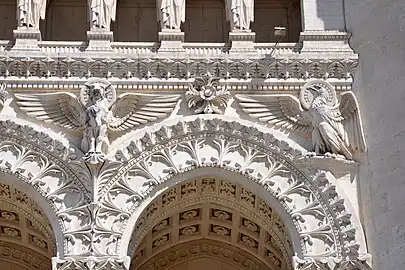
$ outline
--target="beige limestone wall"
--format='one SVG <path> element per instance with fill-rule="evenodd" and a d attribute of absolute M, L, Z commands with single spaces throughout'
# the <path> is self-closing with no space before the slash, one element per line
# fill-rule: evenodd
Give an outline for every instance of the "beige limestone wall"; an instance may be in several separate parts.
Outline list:
<path fill-rule="evenodd" d="M 354 90 L 358 96 L 363 116 L 363 121 L 369 149 L 361 167 L 361 195 L 363 207 L 363 217 L 369 246 L 374 259 L 374 270 L 394 270 L 405 269 L 405 0 L 370 0 L 352 1 L 346 0 L 345 4 L 347 27 L 353 34 L 351 41 L 352 48 L 360 55 L 360 65 L 355 79 Z"/>

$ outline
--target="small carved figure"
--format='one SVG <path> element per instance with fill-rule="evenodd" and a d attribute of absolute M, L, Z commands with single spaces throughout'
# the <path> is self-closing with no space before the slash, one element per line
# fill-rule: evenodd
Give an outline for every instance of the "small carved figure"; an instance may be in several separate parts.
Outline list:
<path fill-rule="evenodd" d="M 115 21 L 116 15 L 116 8 L 117 0 L 88 0 L 89 12 L 90 24 L 91 22 L 91 28 L 97 28 L 110 30 L 110 27 L 111 21 Z"/>
<path fill-rule="evenodd" d="M 254 0 L 226 0 L 226 15 L 227 19 L 230 23 L 231 31 L 238 30 L 247 31 L 245 30 L 250 30 L 250 23 L 254 21 Z"/>
<path fill-rule="evenodd" d="M 157 0 L 157 4 L 158 20 L 160 21 L 162 30 L 165 29 L 180 29 L 181 23 L 185 21 L 185 0 Z"/>
<path fill-rule="evenodd" d="M 40 19 L 45 19 L 46 5 L 47 0 L 18 0 L 17 5 L 17 18 L 19 27 L 31 27 L 39 29 L 39 25 Z"/>
<path fill-rule="evenodd" d="M 95 164 L 102 162 L 106 159 L 105 155 L 110 144 L 108 135 L 108 131 L 123 131 L 156 120 L 165 116 L 173 110 L 177 103 L 180 95 L 165 95 L 139 94 L 129 93 L 123 94 L 116 98 L 116 93 L 114 87 L 105 80 L 95 79 L 86 83 L 80 94 L 80 100 L 76 95 L 66 92 L 60 92 L 48 94 L 15 94 L 16 100 L 22 111 L 26 112 L 30 116 L 48 123 L 53 123 L 66 128 L 82 132 L 82 137 L 81 148 L 85 155 L 85 160 L 90 163 Z"/>
<path fill-rule="evenodd" d="M 290 129 L 308 133 L 312 132 L 312 138 L 313 150 L 316 155 L 324 154 L 331 155 L 343 155 L 348 159 L 352 159 L 355 152 L 362 152 L 366 151 L 366 147 L 357 100 L 353 92 L 347 91 L 340 94 L 340 100 L 337 99 L 335 89 L 329 84 L 321 80 L 317 80 L 308 83 L 301 89 L 299 101 L 295 96 L 288 94 L 262 95 L 236 95 L 243 110 L 251 116 L 268 123 L 285 129 Z"/>

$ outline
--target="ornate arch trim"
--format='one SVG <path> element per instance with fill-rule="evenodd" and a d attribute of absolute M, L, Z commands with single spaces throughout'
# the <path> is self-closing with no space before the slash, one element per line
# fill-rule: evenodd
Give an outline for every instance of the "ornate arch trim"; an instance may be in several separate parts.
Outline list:
<path fill-rule="evenodd" d="M 359 257 L 357 240 L 352 220 L 343 200 L 336 191 L 336 187 L 332 184 L 335 180 L 331 173 L 313 168 L 299 169 L 294 163 L 303 157 L 306 151 L 275 131 L 250 124 L 243 121 L 230 119 L 220 116 L 208 116 L 204 115 L 178 119 L 169 123 L 165 122 L 160 126 L 123 143 L 123 149 L 116 152 L 116 158 L 125 164 L 100 189 L 103 196 L 100 213 L 109 213 L 107 220 L 101 221 L 115 234 L 127 231 L 128 219 L 134 227 L 134 221 L 131 217 L 145 207 L 143 203 L 154 192 L 159 189 L 161 184 L 174 177 L 198 168 L 219 168 L 239 174 L 259 185 L 271 195 L 275 197 L 285 209 L 296 228 L 301 246 L 300 251 L 296 249 L 298 267 L 313 262 L 324 265 L 330 265 L 333 260 L 335 265 Z M 116 252 L 123 255 L 127 252 L 128 238 L 116 242 Z"/>
<path fill-rule="evenodd" d="M 51 224 L 56 236 L 58 256 L 62 257 L 70 251 L 74 245 L 71 237 L 79 227 L 80 221 L 73 217 L 81 216 L 91 216 L 85 205 L 90 201 L 90 194 L 89 189 L 77 175 L 68 163 L 75 158 L 76 148 L 66 140 L 58 139 L 50 136 L 42 130 L 29 123 L 2 115 L 0 125 L 0 171 L 3 175 L 2 179 L 9 185 L 18 187 L 34 198 L 44 210 Z"/>

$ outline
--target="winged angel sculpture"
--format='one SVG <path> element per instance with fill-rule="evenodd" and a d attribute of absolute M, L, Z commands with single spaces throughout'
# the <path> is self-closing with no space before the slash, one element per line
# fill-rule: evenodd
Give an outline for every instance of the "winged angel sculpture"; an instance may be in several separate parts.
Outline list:
<path fill-rule="evenodd" d="M 238 99 L 243 110 L 251 116 L 265 122 L 283 129 L 295 130 L 306 133 L 312 133 L 312 141 L 314 154 L 318 155 L 325 154 L 330 156 L 343 155 L 348 159 L 352 159 L 354 154 L 366 151 L 366 145 L 364 137 L 358 104 L 355 95 L 350 91 L 341 93 L 339 100 L 332 85 L 324 81 L 317 80 L 309 82 L 303 86 L 300 92 L 300 100 L 291 94 L 257 95 L 237 95 L 236 98 Z"/>
<path fill-rule="evenodd" d="M 117 99 L 115 89 L 108 81 L 100 79 L 95 79 L 87 82 L 81 90 L 80 97 L 68 92 L 61 92 L 46 94 L 15 94 L 16 100 L 21 110 L 30 116 L 47 123 L 53 123 L 68 129 L 82 132 L 81 150 L 85 153 L 84 159 L 91 164 L 98 164 L 106 159 L 106 153 L 110 144 L 108 135 L 108 131 L 114 131 L 118 132 L 128 130 L 164 117 L 174 110 L 180 95 L 165 95 L 143 94 L 127 93 L 120 95 Z"/>

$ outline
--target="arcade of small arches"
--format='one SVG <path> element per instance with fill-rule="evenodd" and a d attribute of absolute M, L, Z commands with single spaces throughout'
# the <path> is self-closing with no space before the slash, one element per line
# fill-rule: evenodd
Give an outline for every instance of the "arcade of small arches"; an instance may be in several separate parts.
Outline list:
<path fill-rule="evenodd" d="M 48 135 L 28 122 L 3 116 L 0 128 L 0 168 L 1 172 L 0 199 L 0 252 L 2 269 L 49 269 L 52 264 L 53 270 L 68 269 L 202 269 L 201 265 L 215 269 L 363 269 L 371 269 L 361 224 L 350 201 L 332 173 L 322 167 L 330 163 L 342 167 L 341 161 L 331 158 L 325 162 L 305 156 L 306 151 L 278 132 L 219 116 L 201 115 L 161 123 L 152 130 L 140 131 L 122 142 L 109 153 L 110 159 L 99 168 L 83 165 L 79 160 L 83 154 L 68 141 L 55 134 Z"/>

